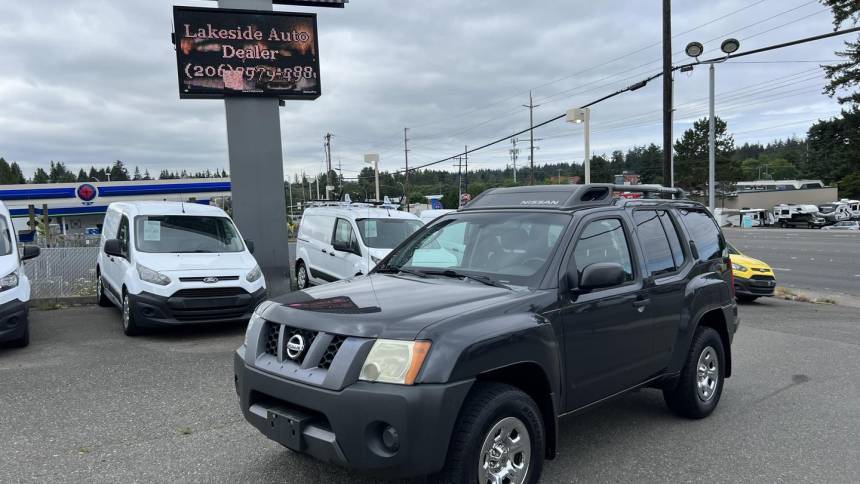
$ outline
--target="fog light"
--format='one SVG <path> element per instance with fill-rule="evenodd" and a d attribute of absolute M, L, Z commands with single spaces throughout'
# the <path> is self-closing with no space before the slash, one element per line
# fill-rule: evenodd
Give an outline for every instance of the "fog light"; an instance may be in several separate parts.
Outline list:
<path fill-rule="evenodd" d="M 386 449 L 392 452 L 396 452 L 399 448 L 399 437 L 398 433 L 395 428 L 390 425 L 387 425 L 382 432 L 382 442 Z"/>

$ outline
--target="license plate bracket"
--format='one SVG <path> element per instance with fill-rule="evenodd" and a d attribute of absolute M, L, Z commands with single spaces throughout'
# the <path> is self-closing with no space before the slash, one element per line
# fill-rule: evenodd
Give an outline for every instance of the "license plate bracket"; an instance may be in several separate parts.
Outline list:
<path fill-rule="evenodd" d="M 269 408 L 267 411 L 267 421 L 269 426 L 272 430 L 277 441 L 289 448 L 296 451 L 303 451 L 305 446 L 303 435 L 304 428 L 311 419 L 311 416 L 299 411 L 276 408 Z"/>

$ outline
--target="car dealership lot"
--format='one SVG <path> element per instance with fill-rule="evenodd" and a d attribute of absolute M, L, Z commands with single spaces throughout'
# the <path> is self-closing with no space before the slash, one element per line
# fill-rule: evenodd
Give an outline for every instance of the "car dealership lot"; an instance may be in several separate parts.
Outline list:
<path fill-rule="evenodd" d="M 262 436 L 241 418 L 232 384 L 231 352 L 242 342 L 243 326 L 184 328 L 136 338 L 123 336 L 116 309 L 91 307 L 32 312 L 32 345 L 25 350 L 0 349 L 0 454 L 0 481 L 194 481 L 373 482 L 284 449 Z M 856 419 L 860 390 L 852 381 L 860 370 L 860 321 L 855 308 L 797 303 L 769 299 L 741 307 L 742 324 L 735 341 L 734 375 L 727 383 L 721 405 L 710 419 L 693 422 L 671 416 L 657 391 L 646 389 L 562 422 L 561 455 L 546 466 L 543 482 L 648 481 L 731 481 L 774 480 L 830 482 L 851 482 L 860 470 L 860 420 Z"/>

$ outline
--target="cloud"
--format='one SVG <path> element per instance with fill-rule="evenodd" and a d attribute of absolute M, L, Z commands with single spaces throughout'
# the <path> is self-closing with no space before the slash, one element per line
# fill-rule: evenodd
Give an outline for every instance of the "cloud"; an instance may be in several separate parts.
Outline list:
<path fill-rule="evenodd" d="M 534 1 L 518 2 L 436 0 L 419 3 L 390 0 L 354 0 L 344 9 L 318 9 L 323 95 L 315 102 L 290 102 L 280 111 L 285 173 L 322 171 L 324 133 L 333 132 L 333 156 L 349 174 L 361 169 L 363 153 L 380 152 L 382 169 L 393 170 L 403 166 L 403 127 L 410 127 L 411 164 L 430 162 L 527 127 L 528 90 L 532 89 L 536 105 L 535 118 L 538 122 L 628 85 L 660 69 L 660 11 L 653 2 Z M 0 156 L 20 162 L 26 173 L 55 159 L 74 167 L 107 164 L 118 158 L 156 173 L 162 169 L 200 169 L 228 167 L 223 103 L 216 100 L 178 100 L 174 47 L 170 44 L 171 2 L 146 0 L 115 2 L 84 0 L 41 0 L 37 2 L 0 1 L 0 42 L 3 68 L 0 77 Z M 764 140 L 803 131 L 803 125 L 772 127 L 810 118 L 810 109 L 825 118 L 840 111 L 836 103 L 820 93 L 824 80 L 815 63 L 793 61 L 830 61 L 843 39 L 833 39 L 743 59 L 768 64 L 729 62 L 717 67 L 717 113 L 729 121 L 729 129 Z M 719 41 L 730 34 L 740 39 L 744 50 L 831 30 L 831 15 L 818 3 L 729 0 L 704 4 L 677 4 L 673 16 L 675 33 L 697 28 L 674 39 L 676 62 L 686 61 L 682 46 L 692 40 L 704 41 L 708 57 L 718 51 Z M 592 148 L 596 154 L 661 140 L 661 82 L 658 78 L 642 89 L 594 106 L 592 114 Z M 537 131 L 536 163 L 582 159 L 582 129 L 560 121 Z M 676 75 L 677 132 L 692 120 L 707 115 L 707 71 L 698 67 L 693 73 Z M 470 156 L 478 167 L 502 166 L 509 162 L 509 141 Z M 191 1 L 183 4 L 214 7 L 212 1 Z M 744 7 L 744 11 L 701 25 Z M 519 163 L 525 163 L 526 150 L 521 150 Z"/>

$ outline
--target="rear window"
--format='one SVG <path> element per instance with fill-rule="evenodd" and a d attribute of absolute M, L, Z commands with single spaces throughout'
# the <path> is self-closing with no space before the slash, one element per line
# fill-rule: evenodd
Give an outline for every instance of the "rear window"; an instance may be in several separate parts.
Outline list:
<path fill-rule="evenodd" d="M 634 217 L 637 227 L 637 233 L 645 256 L 646 266 L 653 276 L 675 271 L 683 262 L 683 256 L 677 234 L 668 215 L 665 210 L 635 210 Z"/>
<path fill-rule="evenodd" d="M 696 247 L 700 260 L 705 260 L 716 259 L 722 257 L 723 248 L 721 234 L 718 226 L 711 216 L 707 213 L 700 210 L 680 209 L 678 211 L 682 222 L 687 229 Z"/>

